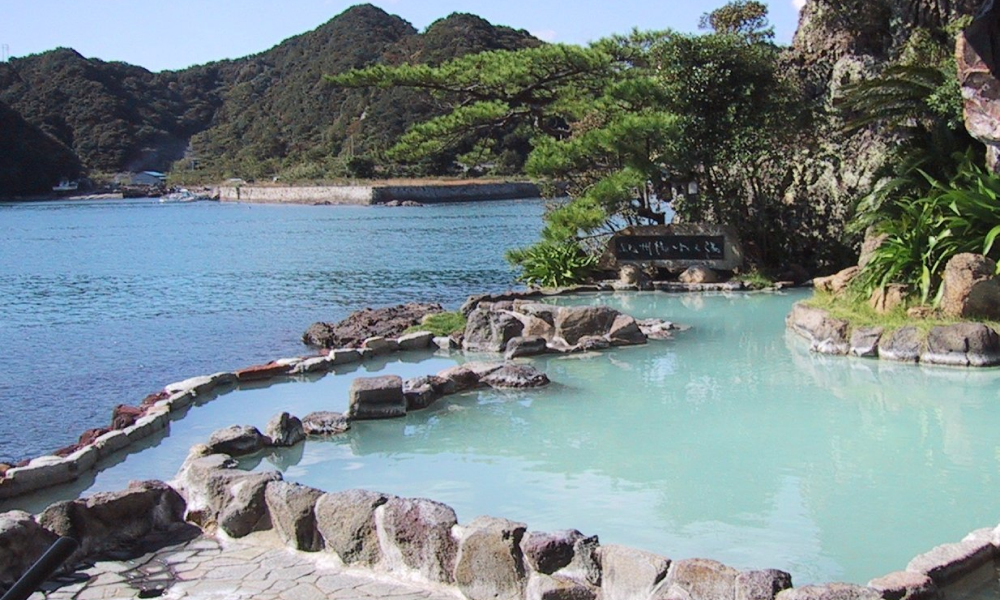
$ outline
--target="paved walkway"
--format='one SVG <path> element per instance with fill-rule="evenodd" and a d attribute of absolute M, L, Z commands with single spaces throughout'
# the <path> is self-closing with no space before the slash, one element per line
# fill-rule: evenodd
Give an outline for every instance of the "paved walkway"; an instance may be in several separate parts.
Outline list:
<path fill-rule="evenodd" d="M 136 559 L 118 562 L 99 562 L 90 568 L 46 585 L 45 590 L 31 596 L 32 600 L 103 600 L 135 598 L 194 599 L 325 600 L 362 600 L 381 599 L 406 600 L 456 600 L 459 596 L 453 592 L 386 578 L 368 572 L 340 567 L 330 555 L 300 553 L 278 546 L 268 537 L 255 534 L 253 542 L 222 540 L 203 536 L 179 545 L 167 547 Z"/>

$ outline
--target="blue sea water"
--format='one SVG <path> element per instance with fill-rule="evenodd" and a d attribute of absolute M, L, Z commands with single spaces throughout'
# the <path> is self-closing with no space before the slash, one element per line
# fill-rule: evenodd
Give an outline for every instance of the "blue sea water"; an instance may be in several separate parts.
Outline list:
<path fill-rule="evenodd" d="M 0 452 L 0 462 L 35 456 L 74 442 L 83 430 L 108 424 L 114 405 L 135 403 L 173 381 L 307 352 L 298 338 L 313 321 L 337 321 L 356 309 L 414 301 L 436 301 L 455 308 L 472 292 L 506 290 L 514 285 L 514 274 L 502 259 L 504 250 L 536 240 L 545 204 L 539 200 L 457 204 L 410 208 L 246 205 L 208 202 L 176 204 L 141 199 L 0 204 Z"/>

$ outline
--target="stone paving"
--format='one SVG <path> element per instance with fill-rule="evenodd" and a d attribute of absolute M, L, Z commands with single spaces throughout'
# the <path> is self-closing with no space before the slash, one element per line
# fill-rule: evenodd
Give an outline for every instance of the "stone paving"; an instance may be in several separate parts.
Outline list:
<path fill-rule="evenodd" d="M 98 562 L 93 566 L 45 584 L 43 591 L 33 594 L 30 600 L 105 600 L 134 598 L 195 599 L 324 600 L 367 600 L 383 598 L 397 600 L 455 600 L 460 597 L 455 591 L 382 577 L 373 572 L 346 568 L 337 564 L 332 555 L 300 553 L 279 546 L 265 534 L 254 534 L 251 542 L 223 540 L 202 536 L 189 542 L 167 547 L 132 560 Z"/>

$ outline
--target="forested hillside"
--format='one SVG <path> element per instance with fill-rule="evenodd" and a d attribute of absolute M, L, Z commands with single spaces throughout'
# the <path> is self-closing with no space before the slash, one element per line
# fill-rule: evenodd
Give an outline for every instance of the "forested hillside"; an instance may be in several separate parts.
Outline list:
<path fill-rule="evenodd" d="M 0 189 L 12 194 L 30 193 L 40 189 L 44 190 L 60 179 L 78 177 L 82 167 L 73 152 L 60 142 L 27 122 L 5 104 L 0 101 L 0 167 Z"/>
<path fill-rule="evenodd" d="M 317 29 L 289 39 L 270 50 L 253 56 L 202 65 L 180 71 L 153 73 L 139 66 L 84 58 L 74 50 L 62 48 L 0 64 L 0 98 L 29 123 L 71 148 L 86 169 L 96 171 L 194 169 L 193 175 L 204 177 L 259 177 L 282 174 L 294 178 L 320 178 L 344 175 L 352 160 L 389 147 L 412 124 L 437 113 L 434 104 L 424 94 L 391 90 L 378 92 L 338 89 L 323 83 L 323 75 L 377 63 L 440 62 L 467 53 L 493 49 L 513 49 L 540 44 L 526 32 L 495 26 L 473 15 L 456 14 L 436 22 L 420 34 L 409 23 L 370 5 L 360 5 L 345 11 Z M 11 156 L 0 157 L 2 169 Z"/>

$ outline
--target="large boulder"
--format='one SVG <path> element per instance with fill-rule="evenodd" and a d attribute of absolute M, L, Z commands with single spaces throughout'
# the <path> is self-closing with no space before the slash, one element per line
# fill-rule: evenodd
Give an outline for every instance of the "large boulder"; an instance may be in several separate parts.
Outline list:
<path fill-rule="evenodd" d="M 484 304 L 469 315 L 463 339 L 463 348 L 468 351 L 479 352 L 490 352 L 499 353 L 505 350 L 509 341 L 522 335 L 524 324 L 508 310 L 499 309 L 494 305 Z"/>
<path fill-rule="evenodd" d="M 781 592 L 776 596 L 777 600 L 883 600 L 882 596 L 875 590 L 864 586 L 842 583 L 831 583 L 823 585 L 811 585 L 787 589 Z"/>
<path fill-rule="evenodd" d="M 678 561 L 673 564 L 667 577 L 660 585 L 651 597 L 651 600 L 663 600 L 689 598 L 701 600 L 732 600 L 735 595 L 737 577 L 739 573 L 737 570 L 712 560 L 696 558 Z"/>
<path fill-rule="evenodd" d="M 878 357 L 878 346 L 884 332 L 884 328 L 880 327 L 862 327 L 854 330 L 851 334 L 850 345 L 850 353 L 855 356 L 864 357 Z"/>
<path fill-rule="evenodd" d="M 303 417 L 302 422 L 304 433 L 308 436 L 312 435 L 321 436 L 339 435 L 349 430 L 350 426 L 348 419 L 341 413 L 329 411 L 316 411 Z"/>
<path fill-rule="evenodd" d="M 254 453 L 269 445 L 269 441 L 257 428 L 250 426 L 232 426 L 212 432 L 207 444 L 212 453 L 225 454 L 232 456 L 241 456 Z"/>
<path fill-rule="evenodd" d="M 920 355 L 920 361 L 926 363 L 959 366 L 988 366 L 1000 364 L 1000 338 L 994 330 L 981 323 L 964 322 L 951 325 L 935 327 L 930 331 L 926 341 L 926 350 Z"/>
<path fill-rule="evenodd" d="M 781 592 L 792 587 L 792 578 L 790 574 L 781 570 L 768 569 L 762 570 L 741 572 L 736 578 L 734 600 L 773 600 Z"/>
<path fill-rule="evenodd" d="M 679 282 L 686 284 L 707 284 L 718 283 L 720 279 L 719 275 L 711 268 L 704 266 L 691 266 L 679 275 Z"/>
<path fill-rule="evenodd" d="M 436 376 L 422 376 L 415 378 L 405 380 L 403 384 L 403 392 L 406 404 L 407 411 L 414 410 L 421 410 L 427 408 L 443 396 L 447 385 L 447 381 Z"/>
<path fill-rule="evenodd" d="M 506 347 L 505 358 L 509 360 L 514 358 L 535 356 L 545 354 L 547 350 L 546 338 L 538 336 L 539 337 L 515 337 L 508 342 Z"/>
<path fill-rule="evenodd" d="M 185 463 L 180 470 L 174 484 L 187 503 L 186 520 L 208 530 L 217 527 L 234 538 L 243 537 L 255 531 L 270 528 L 270 523 L 264 494 L 267 484 L 283 479 L 278 471 L 260 472 L 248 472 L 236 468 L 237 464 L 228 455 L 214 454 L 200 457 L 196 451 Z"/>
<path fill-rule="evenodd" d="M 56 540 L 58 536 L 40 526 L 29 513 L 21 511 L 11 511 L 0 514 L 0 586 L 12 584 L 24 574 L 32 565 Z"/>
<path fill-rule="evenodd" d="M 454 582 L 454 568 L 457 555 L 457 544 L 452 535 L 452 529 L 457 523 L 457 518 L 453 509 L 443 504 L 425 499 L 392 498 L 385 504 L 377 508 L 375 513 L 378 534 L 384 558 L 383 562 L 389 570 L 404 573 L 413 573 L 431 582 L 450 584 Z"/>
<path fill-rule="evenodd" d="M 551 382 L 546 375 L 530 365 L 509 363 L 483 377 L 481 383 L 496 389 L 521 389 L 542 387 L 547 385 Z"/>
<path fill-rule="evenodd" d="M 271 419 L 268 423 L 265 430 L 267 438 L 269 438 L 271 446 L 282 447 L 291 447 L 305 440 L 306 435 L 303 426 L 302 421 L 286 412 L 282 412 Z"/>
<path fill-rule="evenodd" d="M 285 544 L 294 549 L 309 552 L 321 551 L 323 542 L 316 525 L 316 518 L 314 509 L 318 499 L 323 495 L 322 491 L 302 485 L 281 481 L 274 481 L 267 485 L 265 491 L 265 500 L 274 530 Z"/>
<path fill-rule="evenodd" d="M 831 317 L 827 311 L 801 303 L 796 303 L 786 319 L 786 326 L 794 332 L 810 341 L 812 351 L 827 354 L 846 355 L 850 349 L 848 338 L 849 325 L 846 321 Z"/>
<path fill-rule="evenodd" d="M 939 592 L 932 579 L 925 574 L 905 571 L 897 571 L 868 582 L 868 586 L 881 594 L 882 598 L 890 600 L 933 600 L 939 598 Z"/>
<path fill-rule="evenodd" d="M 591 336 L 604 336 L 608 334 L 615 320 L 622 314 L 611 308 L 603 306 L 586 306 L 584 307 L 563 307 L 555 314 L 555 336 L 560 338 L 570 345 L 575 345 L 582 337 Z"/>
<path fill-rule="evenodd" d="M 601 600 L 633 600 L 637 598 L 648 598 L 655 588 L 666 578 L 671 562 L 667 558 L 647 552 L 618 545 L 604 545 L 599 550 L 599 556 L 602 566 Z"/>
<path fill-rule="evenodd" d="M 375 510 L 389 501 L 391 497 L 384 494 L 362 490 L 350 490 L 345 492 L 324 494 L 316 501 L 315 512 L 317 528 L 324 541 L 325 549 L 336 553 L 345 564 L 373 567 L 380 561 L 382 556 L 377 535 L 375 519 Z"/>
<path fill-rule="evenodd" d="M 857 276 L 860 271 L 860 267 L 854 266 L 843 270 L 829 277 L 819 277 L 814 279 L 814 286 L 817 290 L 832 294 L 839 294 L 845 290 L 853 279 Z"/>
<path fill-rule="evenodd" d="M 958 74 L 964 105 L 965 125 L 971 135 L 986 145 L 989 165 L 994 172 L 1000 172 L 1000 24 L 1000 3 L 993 1 L 985 3 L 985 9 L 958 38 L 956 51 Z"/>
<path fill-rule="evenodd" d="M 521 600 L 526 580 L 526 573 L 520 546 L 521 540 L 527 528 L 525 524 L 492 517 L 478 517 L 465 527 L 458 549 L 455 570 L 455 584 L 468 600 Z"/>
<path fill-rule="evenodd" d="M 601 582 L 601 569 L 598 553 L 599 544 L 597 536 L 585 536 L 577 530 L 565 530 L 554 532 L 528 532 L 521 545 L 526 564 L 534 572 L 546 575 L 557 575 L 561 578 L 577 581 L 590 586 L 599 586 Z"/>
<path fill-rule="evenodd" d="M 46 509 L 39 517 L 39 524 L 59 536 L 73 537 L 81 544 L 79 550 L 73 556 L 77 558 L 105 556 L 109 553 L 136 552 L 151 535 L 187 530 L 188 526 L 184 523 L 185 501 L 175 489 L 160 481 L 133 481 L 126 490 L 115 492 L 101 492 L 87 498 L 55 503 Z"/>
<path fill-rule="evenodd" d="M 219 528 L 232 538 L 242 538 L 255 531 L 266 529 L 270 526 L 269 514 L 265 499 L 265 492 L 268 484 L 281 480 L 281 475 L 278 471 L 260 472 L 246 472 L 233 470 L 220 475 L 214 480 L 222 493 L 217 500 L 219 511 L 216 519 Z"/>
<path fill-rule="evenodd" d="M 615 319 L 608 331 L 607 336 L 608 341 L 614 346 L 644 345 L 647 341 L 647 336 L 641 329 L 639 324 L 633 317 L 623 314 L 619 314 Z"/>
<path fill-rule="evenodd" d="M 318 322 L 309 327 L 302 337 L 304 344 L 325 348 L 335 348 L 360 347 L 364 340 L 374 337 L 397 338 L 409 328 L 419 324 L 426 315 L 444 312 L 440 304 L 409 303 L 408 304 L 376 309 L 367 308 L 353 313 L 345 319 L 337 323 Z"/>
<path fill-rule="evenodd" d="M 996 276 L 997 264 L 991 259 L 978 254 L 958 254 L 948 262 L 943 275 L 942 294 L 940 305 L 943 313 L 948 316 L 959 318 L 977 318 L 1000 319 L 1000 280 Z"/>
<path fill-rule="evenodd" d="M 883 336 L 879 343 L 878 350 L 879 356 L 884 359 L 902 362 L 917 362 L 923 350 L 923 336 L 918 328 L 911 326 L 907 326 L 895 331 L 887 336 Z"/>
<path fill-rule="evenodd" d="M 381 419 L 402 417 L 406 415 L 407 404 L 403 391 L 403 381 L 399 376 L 390 375 L 381 377 L 365 378 L 357 378 L 352 382 L 349 393 L 349 407 L 346 415 L 349 420 L 364 420 Z"/>

